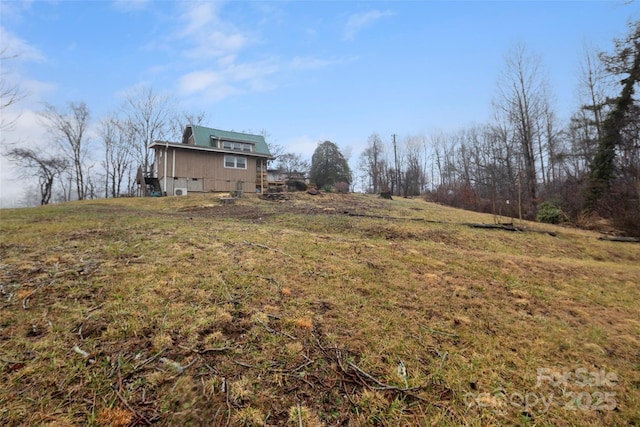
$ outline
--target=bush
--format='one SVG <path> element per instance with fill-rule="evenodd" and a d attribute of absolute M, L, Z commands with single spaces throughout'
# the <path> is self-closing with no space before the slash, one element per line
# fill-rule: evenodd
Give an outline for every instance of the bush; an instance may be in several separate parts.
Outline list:
<path fill-rule="evenodd" d="M 302 181 L 298 180 L 288 180 L 286 182 L 289 191 L 306 191 L 308 186 L 307 185 L 307 184 Z"/>
<path fill-rule="evenodd" d="M 536 218 L 538 222 L 553 224 L 558 224 L 563 220 L 564 215 L 561 209 L 557 207 L 554 203 L 549 201 L 545 201 L 539 206 Z"/>
<path fill-rule="evenodd" d="M 341 193 L 348 193 L 349 191 L 349 184 L 346 182 L 339 182 L 334 185 L 336 192 Z"/>

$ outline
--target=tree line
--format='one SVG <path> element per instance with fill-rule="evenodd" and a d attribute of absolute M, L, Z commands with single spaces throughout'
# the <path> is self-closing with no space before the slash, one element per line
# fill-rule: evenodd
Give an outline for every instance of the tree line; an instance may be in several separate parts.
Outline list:
<path fill-rule="evenodd" d="M 540 58 L 522 44 L 518 44 L 506 55 L 492 107 L 493 119 L 486 123 L 473 125 L 452 133 L 437 132 L 427 136 L 407 135 L 396 145 L 374 133 L 369 136 L 367 144 L 359 159 L 361 186 L 369 193 L 386 191 L 405 196 L 425 195 L 431 200 L 458 207 L 528 219 L 538 219 L 552 208 L 557 213 L 551 221 L 570 220 L 585 226 L 594 217 L 611 218 L 618 227 L 635 234 L 640 234 L 640 106 L 635 92 L 640 82 L 640 22 L 630 23 L 627 37 L 616 40 L 613 52 L 597 52 L 586 46 L 577 83 L 581 102 L 566 123 L 561 122 L 554 109 L 554 98 Z"/>
<path fill-rule="evenodd" d="M 307 177 L 319 188 L 331 189 L 338 182 L 342 191 L 345 183 L 368 193 L 387 193 L 404 196 L 425 196 L 430 200 L 458 207 L 533 220 L 551 207 L 558 213 L 552 220 L 566 219 L 583 223 L 595 215 L 613 219 L 619 227 L 638 233 L 640 228 L 640 108 L 635 91 L 640 83 L 640 22 L 631 22 L 626 37 L 615 41 L 613 52 L 596 52 L 592 47 L 585 47 L 576 84 L 581 103 L 565 123 L 559 119 L 554 108 L 554 97 L 540 57 L 523 44 L 517 44 L 506 54 L 491 108 L 492 120 L 469 126 L 455 132 L 385 138 L 374 132 L 370 135 L 353 171 L 335 143 L 326 141 L 319 144 L 310 161 L 270 143 L 270 148 L 276 159 L 273 166 L 289 177 Z M 132 92 L 115 112 L 99 120 L 96 139 L 87 137 L 91 116 L 88 106 L 82 102 L 71 102 L 63 109 L 48 104 L 39 115 L 58 149 L 49 152 L 33 148 L 13 147 L 4 153 L 27 174 L 38 178 L 41 204 L 52 201 L 135 195 L 137 168 L 148 174 L 153 161 L 149 146 L 155 140 L 180 141 L 185 123 L 200 124 L 205 120 L 205 113 L 174 112 L 172 99 L 145 86 Z M 20 99 L 15 87 L 5 85 L 3 79 L 1 109 Z M 103 159 L 94 158 L 93 152 L 102 152 Z"/>
<path fill-rule="evenodd" d="M 158 140 L 181 141 L 184 123 L 201 124 L 205 118 L 205 113 L 178 112 L 173 109 L 174 100 L 169 96 L 158 93 L 151 87 L 141 87 L 131 92 L 117 110 L 100 119 L 95 130 L 96 135 L 90 138 L 91 113 L 85 102 L 69 102 L 63 109 L 46 103 L 39 115 L 52 143 L 46 150 L 41 147 L 22 147 L 12 144 L 2 153 L 17 165 L 24 178 L 37 177 L 40 204 L 47 204 L 52 201 L 64 201 L 129 196 L 136 196 L 138 189 L 137 176 L 139 167 L 145 175 L 149 173 L 153 163 L 153 155 L 149 147 L 152 142 Z M 101 158 L 96 158 L 95 153 L 100 153 Z"/>

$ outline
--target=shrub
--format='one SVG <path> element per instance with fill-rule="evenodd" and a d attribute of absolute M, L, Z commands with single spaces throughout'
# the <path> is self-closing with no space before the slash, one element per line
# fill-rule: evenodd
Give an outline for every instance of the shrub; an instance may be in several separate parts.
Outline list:
<path fill-rule="evenodd" d="M 302 181 L 298 180 L 288 180 L 286 182 L 289 191 L 306 191 L 307 189 L 307 184 Z"/>
<path fill-rule="evenodd" d="M 349 191 L 349 183 L 340 181 L 342 182 L 338 182 L 335 184 L 335 188 L 336 192 L 341 193 L 348 193 Z"/>
<path fill-rule="evenodd" d="M 556 224 L 560 223 L 564 216 L 562 210 L 556 206 L 553 202 L 545 201 L 539 206 L 537 214 L 536 219 L 539 222 L 552 224 Z"/>

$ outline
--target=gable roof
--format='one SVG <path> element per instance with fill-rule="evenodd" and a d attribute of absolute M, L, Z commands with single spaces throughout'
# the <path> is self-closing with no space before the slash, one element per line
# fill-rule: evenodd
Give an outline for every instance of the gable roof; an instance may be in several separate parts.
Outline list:
<path fill-rule="evenodd" d="M 183 136 L 183 143 L 185 143 L 191 135 L 193 135 L 194 145 L 202 147 L 211 147 L 211 142 L 212 138 L 224 141 L 239 142 L 243 142 L 250 143 L 255 145 L 255 154 L 260 154 L 266 156 L 271 157 L 269 149 L 263 136 L 245 133 L 227 131 L 211 128 L 195 125 L 188 125 L 185 129 Z"/>

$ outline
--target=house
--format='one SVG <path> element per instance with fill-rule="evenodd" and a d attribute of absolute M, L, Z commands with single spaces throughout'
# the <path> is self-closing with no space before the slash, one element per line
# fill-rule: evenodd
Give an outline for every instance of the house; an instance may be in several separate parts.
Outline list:
<path fill-rule="evenodd" d="M 270 153 L 263 136 L 244 133 L 232 132 L 188 124 L 185 129 L 181 143 L 158 141 L 153 142 L 150 146 L 154 151 L 155 161 L 153 174 L 157 179 L 162 195 L 181 195 L 193 192 L 227 192 L 240 190 L 246 192 L 263 192 L 268 188 L 267 162 L 274 158 Z"/>

